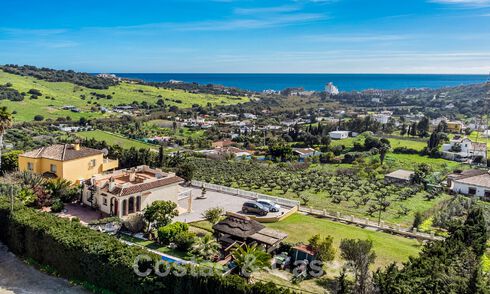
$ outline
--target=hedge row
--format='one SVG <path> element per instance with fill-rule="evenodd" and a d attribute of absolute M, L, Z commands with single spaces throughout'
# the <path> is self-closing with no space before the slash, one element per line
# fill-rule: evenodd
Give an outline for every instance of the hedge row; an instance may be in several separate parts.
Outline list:
<path fill-rule="evenodd" d="M 173 275 L 162 277 L 152 274 L 146 277 L 140 277 L 133 272 L 133 264 L 136 257 L 141 254 L 149 255 L 148 251 L 138 248 L 125 245 L 115 238 L 89 229 L 76 222 L 72 222 L 66 219 L 62 219 L 50 214 L 19 206 L 10 214 L 9 206 L 5 198 L 0 197 L 0 240 L 8 246 L 15 254 L 31 258 L 42 264 L 51 266 L 66 278 L 89 282 L 98 287 L 110 290 L 117 293 L 154 293 L 158 292 L 173 293 L 277 293 L 288 293 L 288 290 L 278 288 L 273 283 L 263 284 L 259 283 L 252 285 L 248 284 L 241 278 L 235 275 L 223 276 L 216 275 L 208 277 L 187 275 L 180 277 Z M 158 256 L 151 255 L 153 259 L 158 260 Z"/>

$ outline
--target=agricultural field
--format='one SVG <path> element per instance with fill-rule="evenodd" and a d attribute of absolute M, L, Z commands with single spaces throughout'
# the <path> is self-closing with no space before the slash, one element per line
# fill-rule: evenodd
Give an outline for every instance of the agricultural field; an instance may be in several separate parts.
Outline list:
<path fill-rule="evenodd" d="M 81 138 L 86 139 L 94 139 L 98 141 L 104 141 L 110 145 L 118 145 L 126 149 L 133 147 L 137 149 L 145 148 L 145 149 L 149 148 L 154 150 L 158 150 L 158 146 L 156 145 L 146 143 L 124 137 L 120 135 L 115 134 L 99 130 L 94 130 L 92 131 L 79 132 L 75 134 L 75 135 Z"/>
<path fill-rule="evenodd" d="M 122 104 L 129 104 L 134 101 L 141 102 L 145 101 L 149 104 L 155 103 L 162 98 L 167 106 L 173 105 L 182 108 L 187 108 L 195 104 L 203 106 L 208 104 L 217 105 L 237 104 L 247 102 L 249 98 L 231 96 L 188 93 L 182 90 L 172 90 L 143 85 L 124 83 L 101 90 L 88 88 L 65 82 L 49 82 L 31 77 L 27 77 L 10 74 L 0 70 L 0 84 L 12 83 L 12 88 L 26 93 L 31 89 L 38 89 L 43 95 L 35 99 L 30 99 L 30 94 L 26 95 L 23 101 L 0 100 L 0 106 L 6 106 L 12 111 L 16 112 L 14 116 L 16 121 L 32 121 L 35 115 L 43 115 L 45 119 L 70 116 L 74 120 L 83 117 L 87 118 L 109 116 L 100 112 L 91 112 L 91 108 L 97 104 L 108 108 Z M 82 111 L 78 113 L 60 109 L 66 105 L 73 105 Z M 111 95 L 113 99 L 102 98 L 98 99 L 90 93 L 94 92 L 98 94 Z M 80 95 L 85 95 L 85 101 Z"/>
<path fill-rule="evenodd" d="M 368 168 L 358 168 L 358 172 L 351 170 L 340 173 L 323 169 L 316 167 L 298 170 L 290 166 L 270 163 L 269 165 L 263 163 L 214 161 L 193 158 L 192 163 L 196 166 L 195 173 L 195 178 L 206 182 L 249 190 L 280 197 L 300 200 L 303 205 L 319 209 L 324 209 L 331 213 L 339 212 L 345 215 L 351 215 L 376 221 L 381 214 L 381 219 L 388 223 L 410 226 L 417 211 L 422 212 L 428 211 L 435 207 L 449 196 L 443 194 L 436 196 L 435 194 L 424 191 L 418 186 L 400 187 L 384 183 L 382 174 Z"/>

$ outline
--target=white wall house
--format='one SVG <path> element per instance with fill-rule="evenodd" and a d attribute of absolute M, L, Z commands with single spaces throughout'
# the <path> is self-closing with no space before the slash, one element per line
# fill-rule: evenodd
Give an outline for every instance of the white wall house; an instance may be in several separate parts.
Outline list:
<path fill-rule="evenodd" d="M 328 133 L 331 139 L 342 140 L 340 139 L 345 139 L 349 137 L 349 131 L 333 131 Z"/>
<path fill-rule="evenodd" d="M 296 153 L 294 154 L 299 155 L 299 157 L 303 159 L 306 158 L 316 156 L 321 154 L 321 152 L 314 150 L 316 149 L 310 148 L 293 148 L 293 153 Z"/>
<path fill-rule="evenodd" d="M 473 160 L 480 155 L 485 161 L 487 157 L 486 155 L 487 147 L 486 143 L 480 143 L 474 142 L 467 138 L 452 139 L 449 144 L 443 144 L 442 149 L 443 157 L 447 159 L 459 161 L 464 161 Z"/>
<path fill-rule="evenodd" d="M 135 168 L 115 171 L 109 174 L 101 175 L 97 175 L 86 181 L 83 188 L 82 202 L 87 205 L 99 209 L 103 214 L 117 216 L 123 218 L 143 210 L 155 201 L 172 201 L 178 204 L 178 197 L 181 192 L 181 188 L 180 184 L 184 182 L 182 178 L 178 177 L 172 173 L 165 173 L 158 169 L 152 169 L 147 166 L 139 166 Z"/>
<path fill-rule="evenodd" d="M 451 190 L 456 193 L 472 196 L 476 196 L 484 199 L 485 200 L 490 200 L 490 175 L 488 171 L 484 170 L 469 170 L 463 172 L 459 174 L 452 174 L 448 176 L 448 184 Z"/>

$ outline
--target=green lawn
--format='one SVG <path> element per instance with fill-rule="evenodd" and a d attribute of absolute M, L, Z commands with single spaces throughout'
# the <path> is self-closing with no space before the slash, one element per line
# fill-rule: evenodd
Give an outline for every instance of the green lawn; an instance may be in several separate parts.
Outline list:
<path fill-rule="evenodd" d="M 99 130 L 90 131 L 80 132 L 76 133 L 77 136 L 86 139 L 94 139 L 98 141 L 104 141 L 111 145 L 118 145 L 126 149 L 133 147 L 138 148 L 136 149 L 147 148 L 157 150 L 158 146 L 134 140 L 115 134 Z"/>
<path fill-rule="evenodd" d="M 153 241 L 145 240 L 130 236 L 124 234 L 120 234 L 120 239 L 139 245 L 147 248 L 150 249 L 158 251 L 162 253 L 177 257 L 183 259 L 188 259 L 190 258 L 186 252 L 178 251 L 180 250 L 170 248 L 166 246 L 163 246 Z"/>
<path fill-rule="evenodd" d="M 387 153 L 385 160 L 385 164 L 389 166 L 392 169 L 402 169 L 413 170 L 417 165 L 422 163 L 426 163 L 430 165 L 434 171 L 438 171 L 446 169 L 450 169 L 463 168 L 463 164 L 453 161 L 448 160 L 441 158 L 431 158 L 427 156 L 421 156 L 417 154 L 403 154 Z"/>
<path fill-rule="evenodd" d="M 381 232 L 364 229 L 350 225 L 335 222 L 298 213 L 291 216 L 281 222 L 266 224 L 267 227 L 287 233 L 289 235 L 286 241 L 291 242 L 306 242 L 312 235 L 319 234 L 323 236 L 331 235 L 334 239 L 334 246 L 337 250 L 336 258 L 337 262 L 341 260 L 338 248 L 342 239 L 367 239 L 372 241 L 377 257 L 375 263 L 375 267 L 383 267 L 393 262 L 402 262 L 408 260 L 409 256 L 417 256 L 421 246 L 418 241 Z"/>
<path fill-rule="evenodd" d="M 410 148 L 418 150 L 421 150 L 428 145 L 427 144 L 426 140 L 422 141 L 418 140 L 415 138 L 412 139 L 407 137 L 399 137 L 393 138 L 391 137 L 387 139 L 390 141 L 392 149 L 399 147 L 403 147 Z M 358 141 L 363 142 L 364 140 L 362 135 L 356 137 L 351 137 L 341 140 L 332 140 L 331 145 L 334 146 L 338 146 L 342 145 L 347 148 L 351 148 L 354 146 L 354 142 Z"/>
<path fill-rule="evenodd" d="M 145 101 L 150 104 L 155 103 L 160 99 L 163 99 L 166 105 L 174 105 L 180 108 L 187 108 L 195 104 L 203 106 L 209 103 L 216 105 L 223 105 L 247 102 L 249 98 L 220 95 L 196 94 L 178 90 L 166 89 L 149 86 L 126 83 L 122 83 L 116 86 L 111 86 L 109 89 L 101 90 L 92 89 L 65 82 L 49 82 L 31 77 L 25 77 L 6 73 L 0 70 L 0 84 L 10 83 L 20 92 L 27 92 L 31 89 L 39 89 L 43 95 L 37 99 L 30 99 L 28 94 L 22 102 L 14 102 L 7 100 L 0 100 L 0 106 L 6 106 L 12 111 L 16 111 L 15 117 L 16 121 L 28 121 L 33 120 L 34 116 L 40 114 L 47 118 L 65 117 L 69 116 L 73 119 L 77 119 L 81 117 L 87 118 L 104 116 L 99 112 L 91 112 L 90 108 L 97 103 L 108 108 L 114 106 L 121 104 L 128 104 L 134 101 L 140 102 Z M 60 109 L 65 105 L 72 105 L 81 109 L 82 113 L 74 113 L 70 111 Z M 101 94 L 112 95 L 113 99 L 97 99 L 89 93 L 94 92 Z M 48 99 L 45 96 L 54 97 L 56 100 Z M 80 95 L 85 95 L 86 99 L 82 100 Z"/>

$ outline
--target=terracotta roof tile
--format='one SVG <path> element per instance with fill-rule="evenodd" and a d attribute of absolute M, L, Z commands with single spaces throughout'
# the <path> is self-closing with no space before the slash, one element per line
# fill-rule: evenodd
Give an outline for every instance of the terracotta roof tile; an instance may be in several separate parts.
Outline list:
<path fill-rule="evenodd" d="M 81 146 L 79 150 L 75 150 L 71 144 L 57 144 L 55 145 L 47 146 L 24 153 L 20 156 L 32 158 L 43 158 L 55 160 L 66 161 L 81 158 L 102 154 L 104 153 L 100 150 L 84 147 Z"/>
<path fill-rule="evenodd" d="M 123 188 L 117 187 L 110 193 L 121 196 L 125 196 L 150 190 L 169 185 L 185 181 L 183 179 L 177 176 L 172 176 L 174 177 L 165 178 L 153 181 L 147 183 L 143 183 Z"/>

